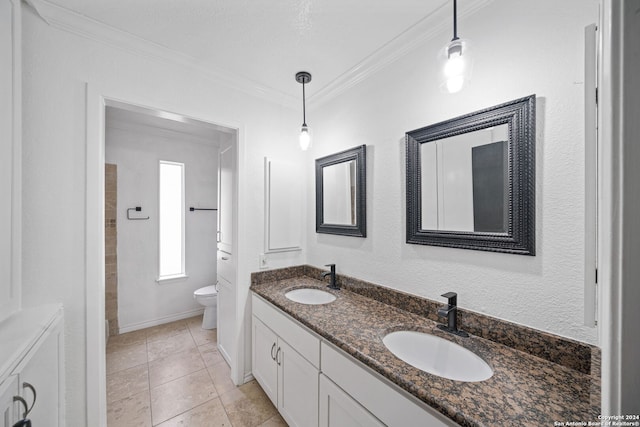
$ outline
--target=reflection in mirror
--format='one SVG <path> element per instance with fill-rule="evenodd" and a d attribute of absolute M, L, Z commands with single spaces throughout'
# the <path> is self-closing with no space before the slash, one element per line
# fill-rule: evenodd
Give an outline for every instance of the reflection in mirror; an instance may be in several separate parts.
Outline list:
<path fill-rule="evenodd" d="M 535 255 L 535 94 L 412 131 L 406 133 L 406 239 L 407 243 L 530 255 Z"/>
<path fill-rule="evenodd" d="M 316 160 L 316 232 L 321 233 L 366 237 L 366 145 L 357 147 L 324 157 Z"/>
<path fill-rule="evenodd" d="M 324 223 L 329 224 L 335 224 L 356 225 L 356 177 L 355 160 L 347 162 L 330 165 L 323 168 L 323 213 Z"/>
<path fill-rule="evenodd" d="M 422 218 L 421 229 L 426 230 L 440 230 L 503 233 L 507 233 L 508 205 L 508 124 L 496 126 L 429 142 L 420 145 Z"/>

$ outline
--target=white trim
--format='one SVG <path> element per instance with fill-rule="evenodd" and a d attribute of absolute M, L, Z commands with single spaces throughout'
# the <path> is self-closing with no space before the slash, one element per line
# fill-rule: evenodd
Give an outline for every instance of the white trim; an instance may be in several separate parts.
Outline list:
<path fill-rule="evenodd" d="M 603 319 L 601 344 L 602 348 L 602 415 L 624 415 L 637 414 L 640 390 L 640 370 L 637 361 L 640 356 L 640 346 L 637 337 L 637 328 L 640 318 L 637 308 L 640 292 L 638 281 L 640 266 L 637 261 L 640 256 L 637 231 L 640 227 L 640 204 L 637 187 L 640 175 L 637 166 L 640 153 L 636 142 L 640 135 L 640 128 L 637 118 L 640 102 L 640 85 L 636 76 L 640 62 L 637 41 L 640 30 L 640 18 L 637 0 L 604 0 L 603 49 L 603 93 L 606 97 L 601 109 L 604 117 L 600 127 L 604 154 L 602 174 L 604 182 L 600 194 L 603 207 L 600 253 L 599 263 L 607 267 L 601 294 L 603 298 L 600 312 Z"/>
<path fill-rule="evenodd" d="M 282 105 L 292 108 L 299 108 L 299 98 L 219 68 L 205 67 L 199 64 L 196 58 L 110 26 L 68 9 L 45 0 L 25 0 L 46 23 L 54 27 L 135 55 L 179 65 L 201 72 L 219 83 L 247 94 L 273 103 L 275 98 Z M 307 108 L 315 108 L 328 101 L 423 45 L 427 41 L 449 29 L 451 24 L 451 11 L 449 3 L 445 3 L 399 35 L 376 50 L 363 60 L 317 91 L 307 98 Z M 470 0 L 460 4 L 458 10 L 458 20 L 469 16 L 491 3 L 494 0 Z M 450 39 L 444 37 L 443 45 Z"/>
<path fill-rule="evenodd" d="M 86 424 L 106 427 L 106 346 L 104 332 L 105 306 L 104 203 L 105 123 L 105 101 L 100 92 L 94 85 L 87 84 L 86 90 L 87 118 L 86 136 L 87 140 L 85 166 L 86 181 L 85 194 L 86 201 L 85 216 L 85 276 L 86 290 L 85 313 L 86 324 L 85 328 L 86 352 L 86 393 L 87 399 Z"/>
<path fill-rule="evenodd" d="M 585 108 L 585 233 L 585 260 L 584 283 L 584 326 L 596 327 L 597 291 L 596 273 L 597 269 L 597 180 L 598 172 L 597 107 L 596 92 L 597 88 L 598 44 L 598 33 L 596 24 L 589 24 L 585 29 L 585 82 L 584 86 Z"/>
<path fill-rule="evenodd" d="M 244 379 L 244 383 L 246 383 L 255 379 L 252 373 L 250 372 L 246 373 L 245 374 Z"/>
<path fill-rule="evenodd" d="M 264 200 L 264 254 L 268 254 L 290 252 L 301 251 L 302 249 L 301 245 L 286 247 L 273 247 L 271 240 L 271 194 L 272 184 L 271 180 L 272 172 L 272 160 L 264 156 L 264 183 L 265 187 Z M 261 264 L 259 267 L 264 268 Z M 301 231 L 301 237 L 302 235 L 302 229 Z"/>
<path fill-rule="evenodd" d="M 154 108 L 148 106 L 147 100 L 154 98 L 149 94 L 124 92 L 118 87 L 103 88 L 87 82 L 86 89 L 86 103 L 87 107 L 86 124 L 86 177 L 85 198 L 86 202 L 85 213 L 85 272 L 86 294 L 85 309 L 86 375 L 86 417 L 85 424 L 97 427 L 106 427 L 106 368 L 104 322 L 105 285 L 104 246 L 104 174 L 105 152 L 105 105 L 122 107 L 123 104 L 156 110 L 171 112 L 176 110 L 172 105 L 160 105 Z M 188 118 L 236 130 L 239 136 L 241 126 L 233 123 L 226 125 L 221 121 L 184 116 Z M 232 367 L 232 375 L 241 368 L 237 365 Z M 234 142 L 240 145 L 240 139 Z M 238 354 L 243 354 L 243 350 L 239 350 Z"/>
<path fill-rule="evenodd" d="M 184 312 L 175 314 L 154 319 L 122 326 L 119 329 L 119 333 L 121 334 L 138 330 L 160 325 L 197 316 L 203 314 L 205 308 L 199 308 L 191 310 Z"/>
<path fill-rule="evenodd" d="M 252 96 L 271 102 L 275 99 L 282 99 L 282 104 L 294 107 L 300 105 L 297 97 L 283 93 L 269 87 L 220 69 L 199 65 L 197 59 L 189 55 L 115 28 L 66 8 L 45 0 L 25 0 L 47 24 L 53 27 L 129 53 L 137 57 L 143 57 L 155 60 L 179 65 L 203 73 L 218 83 Z"/>
<path fill-rule="evenodd" d="M 184 273 L 180 274 L 177 274 L 169 276 L 158 277 L 155 281 L 161 284 L 164 283 L 180 281 L 181 281 L 189 278 L 188 274 Z"/>
<path fill-rule="evenodd" d="M 599 295 L 600 306 L 598 324 L 602 352 L 601 371 L 601 413 L 605 415 L 620 415 L 620 388 L 621 374 L 620 335 L 620 303 L 622 283 L 620 274 L 622 249 L 621 244 L 622 229 L 621 212 L 621 148 L 622 142 L 621 115 L 622 101 L 621 90 L 622 6 L 618 0 L 603 0 L 603 7 L 600 28 L 601 61 L 599 67 L 599 142 L 599 184 L 598 231 Z"/>

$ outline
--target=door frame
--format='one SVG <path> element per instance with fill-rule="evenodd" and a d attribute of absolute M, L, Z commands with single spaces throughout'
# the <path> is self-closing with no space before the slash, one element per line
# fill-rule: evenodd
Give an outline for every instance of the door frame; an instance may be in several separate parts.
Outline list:
<path fill-rule="evenodd" d="M 107 412 L 106 393 L 105 293 L 104 222 L 104 183 L 106 107 L 127 105 L 174 114 L 187 118 L 235 130 L 236 136 L 234 143 L 236 151 L 236 159 L 234 177 L 237 181 L 239 175 L 240 155 L 243 144 L 244 126 L 231 120 L 205 116 L 201 117 L 179 112 L 185 110 L 185 106 L 170 102 L 159 106 L 152 93 L 137 93 L 113 87 L 107 88 L 91 83 L 86 83 L 86 153 L 85 164 L 86 168 L 85 207 L 85 284 L 86 381 L 87 417 L 91 424 L 106 427 Z M 237 349 L 239 343 L 236 342 L 235 358 L 232 360 L 231 375 L 234 382 L 241 383 L 239 379 L 244 368 L 243 353 Z M 238 185 L 234 188 L 236 201 L 238 199 Z M 234 238 L 237 246 L 239 244 L 236 231 Z"/>

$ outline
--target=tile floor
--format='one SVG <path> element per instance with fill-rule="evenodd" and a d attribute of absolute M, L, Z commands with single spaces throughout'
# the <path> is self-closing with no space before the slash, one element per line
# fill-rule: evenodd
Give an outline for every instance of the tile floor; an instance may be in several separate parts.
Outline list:
<path fill-rule="evenodd" d="M 111 337 L 108 342 L 106 355 L 108 422 L 109 427 L 155 426 L 168 427 L 178 426 L 207 427 L 279 427 L 287 425 L 255 380 L 238 387 L 230 381 L 230 368 L 216 349 L 216 330 L 205 330 L 201 328 L 201 316 Z"/>

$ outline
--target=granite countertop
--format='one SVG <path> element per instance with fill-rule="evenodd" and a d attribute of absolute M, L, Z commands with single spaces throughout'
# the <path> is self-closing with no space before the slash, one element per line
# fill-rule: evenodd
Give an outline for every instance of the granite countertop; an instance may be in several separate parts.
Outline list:
<path fill-rule="evenodd" d="M 511 425 L 553 426 L 555 421 L 598 421 L 600 398 L 599 376 L 589 374 L 475 335 L 464 339 L 436 328 L 437 323 L 427 318 L 344 289 L 336 291 L 327 289 L 325 283 L 307 276 L 251 284 L 251 290 L 330 342 L 449 418 L 464 426 L 502 426 Z M 426 332 L 452 341 L 476 353 L 490 365 L 494 372 L 493 377 L 481 382 L 461 382 L 440 377 L 417 369 L 397 358 L 384 345 L 382 340 L 385 335 L 396 330 L 412 330 Z M 287 291 L 305 287 L 322 289 L 338 296 L 334 302 L 322 305 L 308 305 L 292 302 L 284 296 Z"/>

